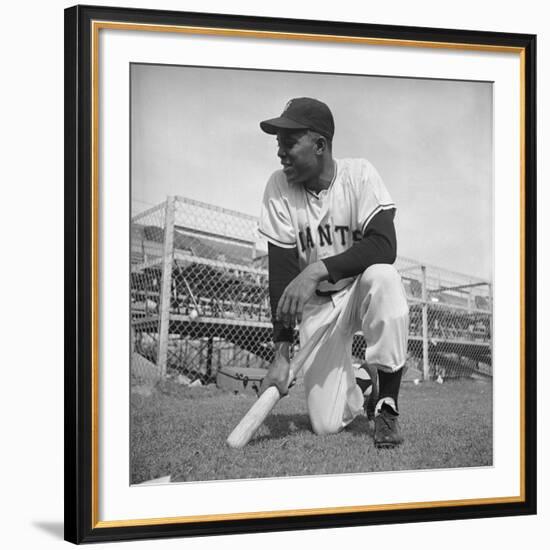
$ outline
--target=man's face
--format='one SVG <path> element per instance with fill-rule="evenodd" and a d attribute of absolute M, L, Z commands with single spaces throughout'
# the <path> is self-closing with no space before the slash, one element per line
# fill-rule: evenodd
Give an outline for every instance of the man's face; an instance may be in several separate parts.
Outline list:
<path fill-rule="evenodd" d="M 283 171 L 289 183 L 298 183 L 305 184 L 319 176 L 321 169 L 321 158 L 318 153 L 317 141 L 311 132 L 302 130 L 298 131 L 281 131 L 277 133 L 278 152 L 277 153 L 283 166 Z"/>

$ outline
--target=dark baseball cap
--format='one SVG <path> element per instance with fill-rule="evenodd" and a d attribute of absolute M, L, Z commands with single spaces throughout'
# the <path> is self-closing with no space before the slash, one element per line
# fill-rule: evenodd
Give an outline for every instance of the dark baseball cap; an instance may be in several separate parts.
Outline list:
<path fill-rule="evenodd" d="M 332 114 L 330 110 L 326 104 L 318 100 L 311 98 L 303 97 L 301 98 L 295 98 L 288 101 L 280 117 L 274 118 L 260 122 L 261 129 L 265 132 L 273 135 L 282 130 L 291 130 L 308 129 L 316 131 L 332 140 L 334 133 L 334 122 Z"/>

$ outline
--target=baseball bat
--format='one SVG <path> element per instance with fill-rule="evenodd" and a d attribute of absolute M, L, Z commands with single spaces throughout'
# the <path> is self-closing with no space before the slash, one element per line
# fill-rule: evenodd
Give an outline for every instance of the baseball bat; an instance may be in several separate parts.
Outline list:
<path fill-rule="evenodd" d="M 278 389 L 274 386 L 270 386 L 262 394 L 241 420 L 231 433 L 227 439 L 228 445 L 233 448 L 242 448 L 247 444 L 281 397 Z M 290 366 L 289 383 L 294 379 L 302 367 L 305 360 L 327 332 L 339 314 L 339 308 L 335 308 L 325 322 L 299 351 L 292 360 Z"/>
<path fill-rule="evenodd" d="M 282 396 L 276 386 L 269 386 L 262 394 L 253 405 L 234 429 L 227 439 L 227 442 L 230 447 L 238 449 L 244 447 L 249 441 Z M 292 370 L 292 364 L 289 379 L 289 383 L 293 380 L 297 373 L 296 369 Z"/>

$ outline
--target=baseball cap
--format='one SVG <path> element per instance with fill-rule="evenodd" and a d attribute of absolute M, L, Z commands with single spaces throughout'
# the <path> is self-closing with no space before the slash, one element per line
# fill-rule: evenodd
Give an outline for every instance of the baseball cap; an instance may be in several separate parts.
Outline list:
<path fill-rule="evenodd" d="M 332 139 L 334 132 L 334 121 L 331 111 L 325 103 L 313 98 L 301 97 L 303 98 L 295 98 L 288 101 L 280 117 L 270 119 L 260 122 L 260 126 L 263 131 L 269 134 L 275 134 L 280 130 L 291 130 L 308 129 L 316 131 L 323 135 Z"/>

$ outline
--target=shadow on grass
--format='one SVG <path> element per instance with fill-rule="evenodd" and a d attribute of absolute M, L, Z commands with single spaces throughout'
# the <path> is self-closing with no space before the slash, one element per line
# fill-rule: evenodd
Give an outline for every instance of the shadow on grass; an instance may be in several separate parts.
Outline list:
<path fill-rule="evenodd" d="M 366 437 L 364 435 L 373 436 L 374 432 L 374 423 L 369 421 L 367 417 L 363 415 L 360 415 L 354 419 L 351 424 L 346 427 L 344 431 L 351 434 L 355 436 Z"/>
<path fill-rule="evenodd" d="M 278 414 L 271 415 L 265 420 L 264 425 L 269 431 L 269 433 L 257 436 L 249 443 L 252 445 L 267 441 L 271 441 L 283 439 L 295 435 L 303 435 L 305 433 L 309 435 L 315 435 L 312 429 L 310 420 L 307 414 Z M 373 435 L 373 424 L 369 422 L 366 416 L 360 415 L 342 431 L 357 436 L 363 437 Z"/>
<path fill-rule="evenodd" d="M 308 415 L 304 414 L 277 414 L 268 416 L 263 425 L 269 430 L 269 434 L 260 435 L 253 440 L 250 444 L 257 444 L 263 441 L 270 440 L 275 440 L 285 438 L 293 434 L 304 432 L 313 433 Z"/>

